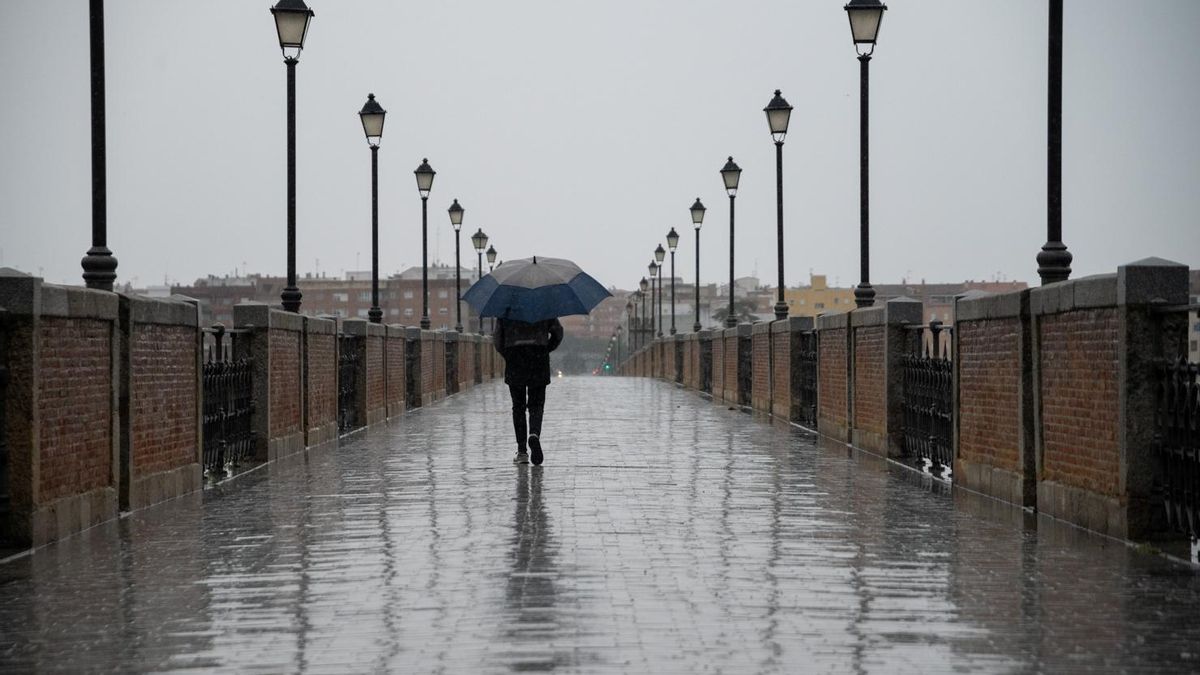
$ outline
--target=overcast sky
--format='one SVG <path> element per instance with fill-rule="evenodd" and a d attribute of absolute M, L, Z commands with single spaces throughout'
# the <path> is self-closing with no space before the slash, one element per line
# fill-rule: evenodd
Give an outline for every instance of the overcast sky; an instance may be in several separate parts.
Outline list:
<path fill-rule="evenodd" d="M 728 278 L 728 204 L 717 172 L 731 153 L 744 170 L 737 205 L 736 273 L 775 280 L 774 150 L 762 110 L 777 87 L 795 108 L 785 149 L 786 282 L 807 284 L 810 269 L 848 286 L 858 281 L 858 68 L 842 0 L 609 0 L 310 1 L 316 13 L 298 69 L 298 269 L 302 273 L 370 269 L 370 162 L 356 113 L 370 91 L 389 112 L 380 153 L 382 274 L 420 263 L 420 205 L 412 172 L 425 156 L 438 172 L 430 200 L 430 258 L 453 262 L 453 235 L 445 210 L 454 197 L 464 205 L 463 264 L 475 264 L 468 236 L 482 226 L 504 260 L 536 254 L 574 259 L 606 285 L 632 288 L 672 225 L 682 234 L 677 273 L 692 279 L 695 241 L 687 209 L 698 195 L 710 209 L 702 232 L 702 282 Z M 285 73 L 267 0 L 110 0 L 106 5 L 109 245 L 119 260 L 118 281 L 143 286 L 238 271 L 285 273 Z M 871 68 L 872 280 L 1036 279 L 1035 256 L 1045 239 L 1046 2 L 1042 0 L 890 1 Z M 1200 267 L 1200 39 L 1200 1 L 1066 0 L 1064 64 L 1064 238 L 1074 257 L 1075 276 L 1113 271 L 1119 264 L 1154 255 Z M 52 282 L 81 283 L 79 261 L 90 244 L 90 164 L 87 0 L 1 0 L 0 22 L 0 264 L 40 274 Z"/>

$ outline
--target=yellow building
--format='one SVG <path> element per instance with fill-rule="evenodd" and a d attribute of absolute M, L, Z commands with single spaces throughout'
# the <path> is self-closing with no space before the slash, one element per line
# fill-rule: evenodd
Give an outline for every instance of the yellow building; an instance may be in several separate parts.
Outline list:
<path fill-rule="evenodd" d="M 831 288 L 827 286 L 826 275 L 810 274 L 810 286 L 785 289 L 785 299 L 789 308 L 789 316 L 814 317 L 820 314 L 829 314 L 849 311 L 854 308 L 854 288 Z"/>

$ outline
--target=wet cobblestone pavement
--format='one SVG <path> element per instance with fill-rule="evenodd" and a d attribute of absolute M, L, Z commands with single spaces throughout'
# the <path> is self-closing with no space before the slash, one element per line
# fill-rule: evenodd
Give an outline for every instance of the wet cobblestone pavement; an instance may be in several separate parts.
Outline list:
<path fill-rule="evenodd" d="M 985 499 L 948 493 L 904 469 L 815 439 L 799 429 L 752 418 L 660 382 L 617 378 L 568 378 L 551 385 L 547 403 L 545 467 L 513 466 L 507 390 L 492 383 L 323 448 L 253 472 L 199 495 L 148 509 L 0 566 L 0 670 L 19 672 L 37 670 L 482 673 L 511 671 L 668 673 L 899 672 L 1182 672 L 1200 670 L 1200 580 L 1193 568 L 1046 520 L 1034 527 L 1021 512 Z"/>

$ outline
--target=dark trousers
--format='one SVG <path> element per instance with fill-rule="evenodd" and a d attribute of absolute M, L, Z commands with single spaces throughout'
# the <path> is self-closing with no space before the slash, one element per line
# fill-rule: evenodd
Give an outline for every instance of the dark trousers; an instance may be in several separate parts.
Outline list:
<path fill-rule="evenodd" d="M 513 423 L 518 446 L 521 450 L 525 450 L 528 435 L 536 435 L 540 436 L 541 432 L 545 399 L 546 385 L 527 386 L 509 384 L 512 403 Z M 528 411 L 528 427 L 526 423 L 526 415 Z"/>

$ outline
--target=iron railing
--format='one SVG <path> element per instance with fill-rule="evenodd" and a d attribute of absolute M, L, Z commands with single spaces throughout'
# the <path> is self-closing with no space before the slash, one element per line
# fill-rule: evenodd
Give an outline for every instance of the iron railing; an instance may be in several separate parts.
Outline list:
<path fill-rule="evenodd" d="M 795 399 L 796 421 L 814 428 L 817 422 L 818 343 L 818 333 L 814 330 L 797 334 L 798 344 L 791 356 L 796 362 L 793 372 L 796 379 L 793 383 L 793 392 Z"/>
<path fill-rule="evenodd" d="M 202 369 L 203 413 L 203 467 L 205 476 L 218 479 L 252 457 L 255 440 L 253 425 L 254 407 L 253 386 L 253 360 L 239 353 L 234 343 L 244 331 L 240 330 L 228 330 L 220 323 L 204 329 L 204 360 Z"/>
<path fill-rule="evenodd" d="M 4 519 L 11 510 L 11 500 L 9 462 L 9 452 L 7 438 L 7 427 L 6 412 L 9 374 L 8 363 L 7 332 L 6 327 L 7 311 L 0 307 L 0 520 Z"/>
<path fill-rule="evenodd" d="M 952 329 L 935 320 L 928 325 L 911 327 L 912 352 L 903 358 L 904 412 L 904 436 L 905 454 L 923 469 L 936 476 L 949 478 L 953 467 L 953 365 L 951 345 Z"/>
<path fill-rule="evenodd" d="M 1165 333 L 1184 334 L 1178 345 L 1180 355 L 1163 362 L 1156 367 L 1157 388 L 1155 406 L 1154 446 L 1161 462 L 1166 513 L 1170 527 L 1194 538 L 1200 538 L 1200 364 L 1189 362 L 1186 352 L 1191 334 L 1188 330 L 1192 311 L 1200 321 L 1200 304 L 1159 307 Z"/>
<path fill-rule="evenodd" d="M 363 356 L 363 340 L 358 336 L 339 334 L 338 339 L 339 346 L 338 381 L 338 433 L 346 433 L 361 426 L 358 395 L 360 366 Z"/>
<path fill-rule="evenodd" d="M 753 363 L 752 336 L 738 336 L 736 340 L 737 348 L 735 357 L 738 363 L 736 384 L 738 404 L 744 409 L 749 409 L 752 404 L 752 373 Z"/>
<path fill-rule="evenodd" d="M 705 340 L 698 340 L 697 343 L 700 351 L 699 362 L 699 378 L 701 391 L 712 394 L 712 352 L 715 342 L 712 338 Z"/>

